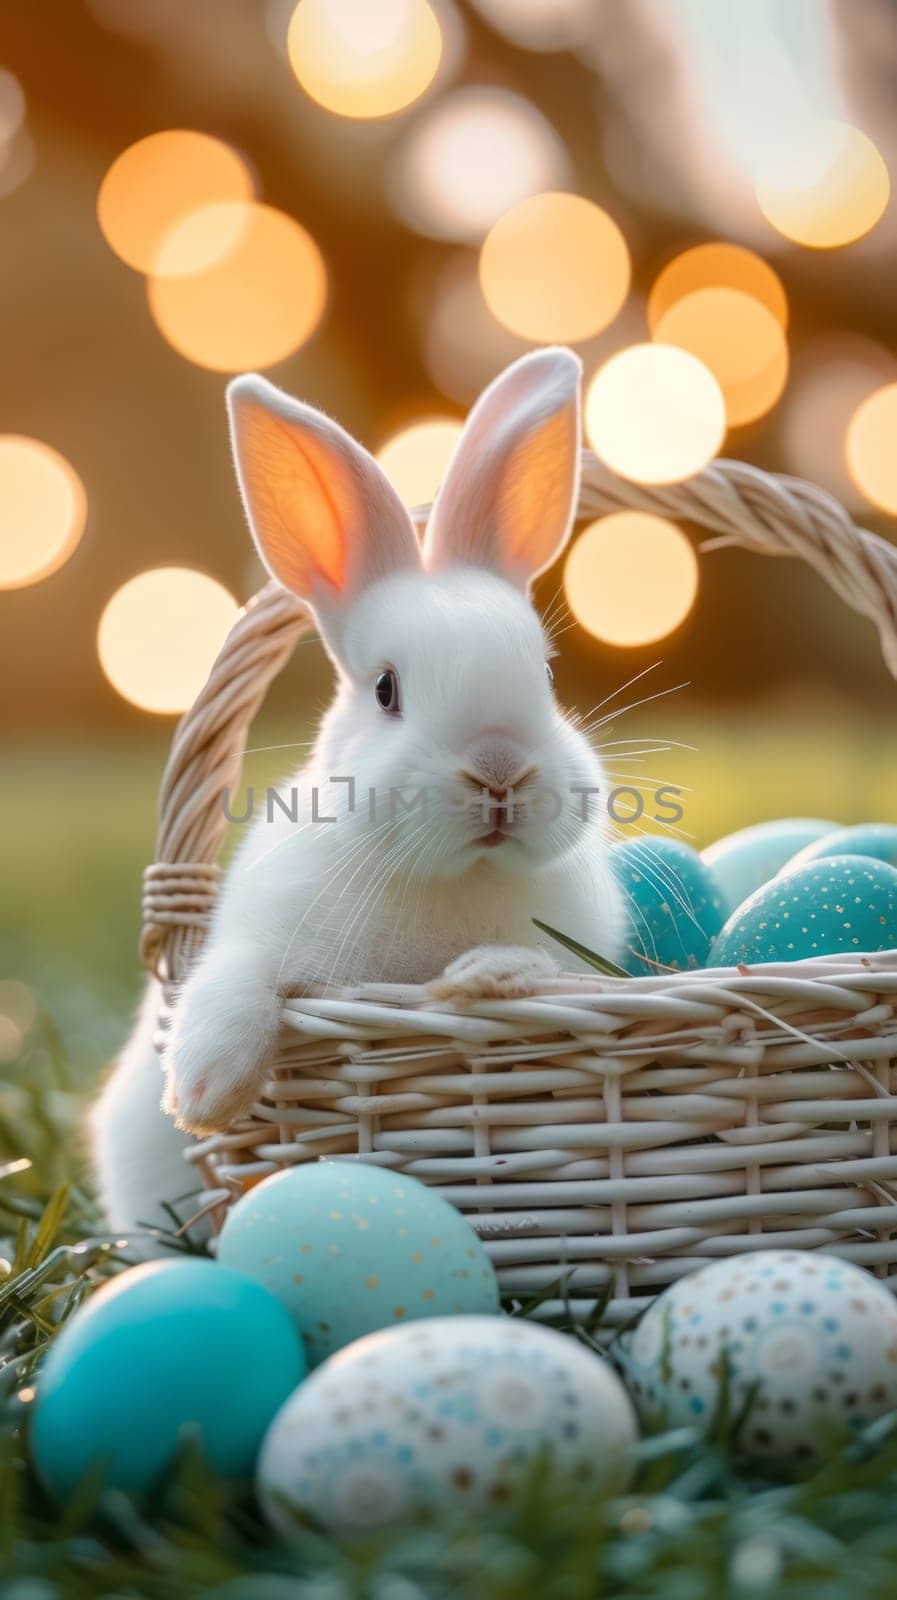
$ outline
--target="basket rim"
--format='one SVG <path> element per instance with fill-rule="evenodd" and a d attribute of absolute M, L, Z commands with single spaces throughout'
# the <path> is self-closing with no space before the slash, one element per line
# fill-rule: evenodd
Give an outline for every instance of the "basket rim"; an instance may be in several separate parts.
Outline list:
<path fill-rule="evenodd" d="M 823 988 L 846 983 L 859 989 L 877 988 L 883 978 L 885 988 L 897 996 L 897 950 L 854 954 L 835 953 L 801 961 L 700 968 L 624 978 L 593 973 L 562 970 L 555 976 L 534 981 L 524 996 L 495 999 L 445 1000 L 434 997 L 428 984 L 366 982 L 352 985 L 314 984 L 280 990 L 284 1005 L 296 1011 L 327 1001 L 391 1004 L 407 1008 L 420 1008 L 453 1014 L 474 1014 L 480 1008 L 527 1006 L 532 999 L 549 998 L 556 1004 L 577 1003 L 586 995 L 605 996 L 625 994 L 674 995 L 681 989 L 694 998 L 694 990 L 705 989 L 748 994 L 758 987 L 785 995 L 790 988 L 797 999 L 805 997 L 807 983 L 818 983 Z"/>

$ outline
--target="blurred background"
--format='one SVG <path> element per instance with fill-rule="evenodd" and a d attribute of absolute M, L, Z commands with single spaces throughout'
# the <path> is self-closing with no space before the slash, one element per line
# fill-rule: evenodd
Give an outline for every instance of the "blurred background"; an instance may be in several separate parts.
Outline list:
<path fill-rule="evenodd" d="M 88 1082 L 118 1043 L 140 985 L 136 954 L 140 869 L 152 858 L 156 788 L 175 718 L 191 701 L 237 608 L 261 583 L 233 484 L 222 404 L 227 376 L 251 368 L 334 414 L 379 456 L 410 506 L 430 499 L 469 403 L 503 364 L 542 342 L 572 343 L 585 361 L 587 439 L 612 467 L 638 482 L 680 481 L 720 453 L 816 481 L 889 540 L 897 527 L 897 214 L 887 173 L 897 170 L 897 6 L 889 0 L 330 0 L 44 0 L 0 8 L 0 659 L 7 726 L 0 817 L 4 856 L 0 937 L 0 1136 L 10 1109 L 51 1082 Z M 724 551 L 696 559 L 696 530 L 655 519 L 622 517 L 581 529 L 568 561 L 542 580 L 538 599 L 560 628 L 559 695 L 584 712 L 607 700 L 619 781 L 680 784 L 688 793 L 684 829 L 696 844 L 763 817 L 807 812 L 845 822 L 897 815 L 894 691 L 869 624 L 851 615 L 805 567 Z M 254 731 L 246 781 L 262 783 L 287 763 L 326 700 L 330 672 L 316 643 L 283 675 Z M 666 753 L 626 756 L 634 738 L 672 745 Z"/>

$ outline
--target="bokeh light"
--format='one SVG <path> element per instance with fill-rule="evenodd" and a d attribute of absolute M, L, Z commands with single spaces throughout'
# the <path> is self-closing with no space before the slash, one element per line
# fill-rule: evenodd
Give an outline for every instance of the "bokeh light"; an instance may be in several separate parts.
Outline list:
<path fill-rule="evenodd" d="M 590 444 L 601 459 L 619 475 L 638 482 L 663 483 L 684 480 L 703 468 L 717 453 L 727 430 L 724 396 L 714 376 L 702 362 L 688 352 L 666 344 L 638 344 L 616 354 L 600 368 L 588 386 L 585 408 L 585 427 Z"/>
<path fill-rule="evenodd" d="M 875 506 L 892 514 L 897 514 L 897 382 L 874 391 L 861 403 L 852 417 L 847 431 L 846 448 L 849 469 L 856 485 Z"/>
<path fill-rule="evenodd" d="M 58 570 L 72 555 L 84 532 L 87 514 L 87 498 L 82 482 L 68 460 L 40 440 L 16 435 L 0 435 L 0 588 L 16 588 L 34 584 Z"/>
<path fill-rule="evenodd" d="M 433 81 L 442 57 L 442 36 L 436 14 L 426 0 L 300 0 L 291 18 L 287 38 L 288 58 L 297 81 L 311 98 L 330 111 L 349 118 L 376 118 L 392 114 L 415 102 Z"/>
<path fill-rule="evenodd" d="M 526 199 L 506 212 L 491 229 L 481 249 L 479 268 L 483 296 L 495 317 L 520 337 L 541 342 L 578 342 L 593 336 L 612 321 L 624 304 L 630 285 L 630 261 L 625 239 L 613 219 L 593 202 L 569 193 L 549 192 Z"/>
<path fill-rule="evenodd" d="M 699 290 L 717 288 L 739 290 L 759 302 L 786 328 L 788 320 L 788 306 L 786 294 L 779 276 L 769 264 L 753 251 L 725 242 L 712 242 L 694 247 L 676 256 L 658 275 L 649 294 L 647 305 L 648 324 L 653 335 L 660 320 L 677 302 Z"/>
<path fill-rule="evenodd" d="M 195 238 L 199 250 L 212 237 L 236 240 L 226 254 L 207 270 L 184 276 L 151 277 L 148 284 L 149 307 L 160 331 L 177 352 L 198 365 L 218 371 L 235 372 L 250 368 L 265 368 L 289 356 L 310 338 L 324 313 L 327 290 L 326 268 L 316 243 L 300 224 L 276 208 L 249 202 L 225 202 L 193 213 L 168 234 L 161 258 L 189 259 Z"/>
<path fill-rule="evenodd" d="M 390 179 L 390 199 L 397 214 L 416 231 L 437 238 L 479 240 L 502 213 L 525 197 L 561 186 L 568 177 L 568 164 L 563 145 L 555 130 L 528 100 L 505 89 L 470 86 L 452 92 L 414 121 L 397 155 Z"/>
<path fill-rule="evenodd" d="M 897 356 L 883 345 L 859 334 L 844 331 L 820 335 L 797 348 L 782 413 L 782 440 L 787 471 L 823 487 L 838 498 L 849 510 L 859 511 L 868 504 L 849 472 L 845 443 L 848 425 L 861 403 L 877 390 L 897 381 Z"/>
<path fill-rule="evenodd" d="M 137 270 L 158 275 L 162 271 L 191 272 L 207 268 L 231 247 L 234 238 L 224 230 L 216 236 L 195 237 L 192 258 L 183 240 L 179 255 L 170 255 L 167 266 L 159 257 L 170 231 L 196 210 L 223 202 L 245 202 L 253 197 L 253 181 L 245 162 L 236 151 L 218 139 L 190 130 L 169 130 L 150 135 L 127 148 L 112 164 L 101 183 L 97 201 L 98 223 L 109 245 L 120 258 Z"/>
<path fill-rule="evenodd" d="M 772 160 L 755 174 L 754 187 L 759 207 L 773 227 L 790 240 L 815 249 L 834 248 L 847 245 L 871 231 L 887 207 L 890 190 L 888 171 L 882 156 L 867 135 L 846 123 L 827 122 L 820 127 L 820 147 L 827 152 L 820 170 L 810 170 L 803 182 L 781 178 L 781 159 Z"/>
<path fill-rule="evenodd" d="M 668 636 L 685 618 L 694 603 L 698 584 L 698 566 L 693 548 L 680 529 L 666 518 L 639 511 L 622 511 L 599 519 L 585 528 L 570 550 L 564 569 L 564 588 L 569 607 L 580 624 L 593 636 L 612 645 L 629 647 L 646 644 Z"/>
<path fill-rule="evenodd" d="M 154 270 L 149 276 L 159 279 L 187 277 L 206 272 L 222 263 L 237 247 L 254 218 L 256 211 L 255 203 L 239 200 L 214 202 L 187 213 L 167 231 L 161 240 L 155 258 Z"/>
<path fill-rule="evenodd" d="M 377 453 L 377 459 L 406 506 L 413 508 L 429 503 L 433 500 L 463 428 L 461 421 L 447 418 L 430 418 L 414 423 L 390 438 Z"/>
<path fill-rule="evenodd" d="M 779 399 L 788 376 L 788 351 L 781 323 L 759 300 L 737 288 L 704 288 L 678 299 L 657 321 L 653 336 L 660 342 L 687 350 L 703 362 L 716 378 L 724 395 L 730 425 L 749 423 L 767 412 Z"/>
<path fill-rule="evenodd" d="M 100 662 L 107 679 L 122 697 L 143 710 L 164 714 L 178 713 L 190 706 L 204 683 L 224 639 L 239 612 L 236 601 L 220 583 L 205 574 L 189 568 L 165 567 L 142 572 L 124 584 L 107 603 L 99 622 L 97 644 Z"/>

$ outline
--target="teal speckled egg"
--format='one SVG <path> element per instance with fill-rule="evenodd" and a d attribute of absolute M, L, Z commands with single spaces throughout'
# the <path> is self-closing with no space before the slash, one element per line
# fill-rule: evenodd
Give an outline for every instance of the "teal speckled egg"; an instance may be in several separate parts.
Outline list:
<path fill-rule="evenodd" d="M 714 874 L 688 845 L 667 835 L 620 842 L 611 852 L 613 868 L 626 901 L 628 925 L 624 938 L 625 949 L 619 963 L 632 975 L 656 975 L 666 967 L 679 971 L 704 967 L 711 942 L 723 924 L 723 904 Z"/>
<path fill-rule="evenodd" d="M 334 1160 L 310 1163 L 284 1171 L 255 1187 L 232 1208 L 219 1239 L 219 1260 L 254 1278 L 283 1302 L 303 1336 L 309 1364 L 313 1366 L 362 1335 L 403 1322 L 455 1313 L 495 1313 L 500 1306 L 496 1274 L 479 1238 L 465 1218 L 435 1191 L 415 1180 L 361 1161 Z"/>
<path fill-rule="evenodd" d="M 713 945 L 707 965 L 714 967 L 771 962 L 790 962 L 836 953 L 869 953 L 897 948 L 897 870 L 866 856 L 843 855 L 816 860 L 778 877 L 757 891 L 730 917 Z"/>
<path fill-rule="evenodd" d="M 788 861 L 782 871 L 787 872 L 808 862 L 836 855 L 859 855 L 872 857 L 897 869 L 897 825 L 882 823 L 869 823 L 839 829 L 808 845 Z"/>
<path fill-rule="evenodd" d="M 38 1371 L 36 1403 L 30 1429 L 30 1448 L 40 1477 L 57 1500 L 65 1502 L 88 1472 L 99 1472 L 108 1486 L 131 1492 L 146 1490 L 161 1476 L 186 1436 L 197 1437 L 206 1460 L 223 1478 L 238 1479 L 251 1477 L 258 1448 L 272 1417 L 306 1373 L 301 1342 L 284 1308 L 255 1282 L 209 1260 L 195 1259 L 148 1263 L 123 1273 L 102 1289 L 63 1327 Z"/>
<path fill-rule="evenodd" d="M 764 822 L 739 830 L 715 842 L 702 852 L 702 861 L 713 870 L 719 883 L 723 899 L 723 914 L 726 918 L 752 894 L 774 876 L 799 850 L 836 830 L 837 824 L 810 818 L 788 818 Z"/>

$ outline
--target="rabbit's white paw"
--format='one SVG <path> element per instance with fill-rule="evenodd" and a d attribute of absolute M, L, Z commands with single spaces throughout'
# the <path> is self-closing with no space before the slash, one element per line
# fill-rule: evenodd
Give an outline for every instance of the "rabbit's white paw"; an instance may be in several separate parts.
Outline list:
<path fill-rule="evenodd" d="M 220 1130 L 251 1109 L 260 1089 L 277 1030 L 278 1014 L 274 997 L 266 991 L 248 997 L 244 990 L 229 1003 L 223 1003 L 220 989 L 192 992 L 189 983 L 176 1008 L 171 1037 L 162 1058 L 167 1083 L 162 1105 L 180 1127 L 198 1135 Z"/>
<path fill-rule="evenodd" d="M 441 975 L 428 984 L 429 991 L 438 999 L 521 998 L 532 994 L 540 982 L 557 974 L 558 966 L 544 951 L 520 946 L 494 946 L 484 945 L 471 950 L 450 963 Z"/>

